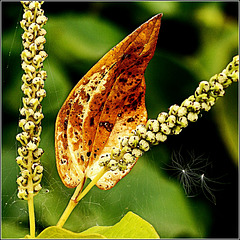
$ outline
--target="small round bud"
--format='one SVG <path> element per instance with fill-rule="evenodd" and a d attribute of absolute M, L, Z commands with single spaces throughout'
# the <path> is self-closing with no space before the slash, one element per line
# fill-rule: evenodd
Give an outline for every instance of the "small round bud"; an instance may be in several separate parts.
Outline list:
<path fill-rule="evenodd" d="M 204 102 L 202 103 L 201 104 L 201 109 L 205 111 L 209 111 L 211 108 L 212 107 L 208 104 Z"/>
<path fill-rule="evenodd" d="M 166 122 L 169 128 L 173 128 L 175 125 L 176 121 L 176 117 L 174 115 L 171 115 L 167 118 Z"/>
<path fill-rule="evenodd" d="M 136 129 L 136 133 L 139 137 L 144 138 L 145 138 L 147 130 L 146 129 L 145 125 L 141 124 L 137 126 Z"/>
<path fill-rule="evenodd" d="M 42 188 L 40 184 L 39 184 L 35 186 L 34 189 L 35 192 L 39 192 Z"/>
<path fill-rule="evenodd" d="M 169 108 L 169 113 L 170 115 L 174 115 L 178 112 L 179 106 L 175 104 L 173 105 Z"/>
<path fill-rule="evenodd" d="M 18 188 L 18 195 L 17 193 L 18 198 L 27 200 L 27 194 L 25 190 L 26 189 Z"/>
<path fill-rule="evenodd" d="M 42 15 L 43 16 L 38 16 L 36 20 L 36 21 L 39 25 L 43 25 L 47 22 L 48 18 L 46 16 Z"/>
<path fill-rule="evenodd" d="M 199 111 L 200 109 L 200 103 L 195 101 L 194 103 L 193 101 L 192 107 L 194 111 Z"/>
<path fill-rule="evenodd" d="M 46 42 L 46 40 L 44 36 L 40 36 L 35 39 L 35 44 L 38 46 L 42 44 L 45 44 Z"/>
<path fill-rule="evenodd" d="M 113 147 L 111 153 L 111 158 L 119 157 L 121 153 L 121 150 L 118 148 Z"/>
<path fill-rule="evenodd" d="M 159 123 L 164 123 L 168 116 L 169 115 L 165 112 L 161 112 L 158 116 L 157 121 L 158 119 Z"/>
<path fill-rule="evenodd" d="M 130 164 L 134 163 L 135 159 L 132 155 L 133 154 L 127 153 L 125 153 L 122 159 L 127 165 Z"/>
<path fill-rule="evenodd" d="M 225 75 L 223 72 L 219 74 L 218 77 L 218 82 L 221 84 L 225 83 L 225 82 L 227 79 L 226 73 Z"/>
<path fill-rule="evenodd" d="M 127 164 L 122 160 L 120 160 L 118 164 L 119 170 L 122 171 L 126 170 L 127 168 Z"/>
<path fill-rule="evenodd" d="M 161 132 L 158 132 L 156 135 L 156 140 L 159 142 L 163 142 L 167 140 L 167 136 Z"/>
<path fill-rule="evenodd" d="M 23 147 L 19 147 L 18 150 L 18 154 L 22 157 L 24 157 L 28 155 L 28 151 L 26 147 L 22 146 Z"/>
<path fill-rule="evenodd" d="M 23 119 L 19 120 L 19 127 L 21 127 L 21 128 L 26 124 L 27 120 L 26 119 Z M 22 112 L 21 115 L 23 115 Z M 21 111 L 21 110 L 20 109 L 20 111 Z M 24 115 L 25 115 L 25 114 L 24 113 Z"/>
<path fill-rule="evenodd" d="M 175 126 L 172 130 L 172 133 L 176 135 L 180 134 L 181 130 L 182 132 L 182 127 L 178 125 L 179 126 Z"/>
<path fill-rule="evenodd" d="M 33 158 L 36 159 L 40 158 L 44 152 L 43 149 L 39 148 L 34 151 L 33 152 Z"/>
<path fill-rule="evenodd" d="M 130 147 L 136 148 L 135 147 L 137 146 L 140 139 L 138 136 L 131 136 L 129 139 L 128 143 Z"/>
<path fill-rule="evenodd" d="M 210 87 L 209 82 L 207 81 L 201 81 L 199 84 L 199 88 L 201 89 L 201 93 L 207 93 L 209 91 Z"/>
<path fill-rule="evenodd" d="M 188 126 L 188 122 L 187 117 L 183 116 L 183 117 L 178 118 L 177 123 L 181 125 L 181 126 L 185 128 L 186 127 Z"/>
<path fill-rule="evenodd" d="M 197 121 L 198 117 L 198 114 L 197 113 L 189 112 L 187 117 L 189 121 L 193 122 Z"/>
<path fill-rule="evenodd" d="M 156 139 L 155 136 L 155 134 L 153 132 L 149 131 L 147 131 L 146 136 L 146 140 L 150 142 L 152 144 L 154 144 Z"/>
<path fill-rule="evenodd" d="M 42 98 L 46 96 L 46 92 L 45 89 L 41 89 L 37 91 L 36 94 L 37 97 Z"/>
<path fill-rule="evenodd" d="M 109 164 L 110 159 L 110 155 L 108 154 L 104 154 L 106 155 L 102 155 L 100 156 L 99 165 L 102 166 L 107 166 L 108 162 Z"/>
<path fill-rule="evenodd" d="M 33 151 L 37 149 L 37 145 L 31 141 L 26 145 L 26 147 L 29 151 Z"/>
<path fill-rule="evenodd" d="M 45 29 L 41 28 L 39 31 L 39 35 L 41 36 L 45 36 L 47 32 L 46 31 Z"/>
<path fill-rule="evenodd" d="M 30 131 L 30 130 L 35 128 L 35 126 L 34 122 L 30 121 L 26 122 L 26 124 L 24 126 L 24 130 L 26 131 Z"/>
<path fill-rule="evenodd" d="M 112 171 L 114 171 L 118 169 L 118 165 L 117 161 L 113 160 L 110 160 L 107 165 L 108 168 Z"/>
<path fill-rule="evenodd" d="M 33 23 L 29 26 L 28 31 L 31 33 L 35 33 L 33 32 L 39 31 L 40 27 L 38 24 L 34 23 Z"/>
<path fill-rule="evenodd" d="M 159 124 L 158 120 L 149 119 L 147 122 L 146 127 L 148 129 L 152 131 L 153 132 L 158 132 L 159 130 Z"/>
<path fill-rule="evenodd" d="M 177 112 L 178 117 L 181 117 L 187 114 L 187 108 L 185 107 L 181 107 L 183 106 L 179 107 L 178 111 Z"/>
<path fill-rule="evenodd" d="M 143 140 L 140 140 L 139 144 L 139 148 L 144 151 L 148 151 L 150 148 L 149 143 L 146 141 L 142 139 Z"/>
<path fill-rule="evenodd" d="M 135 148 L 135 149 L 132 150 L 132 155 L 137 158 L 141 157 L 143 153 L 140 149 Z"/>
<path fill-rule="evenodd" d="M 162 123 L 161 126 L 161 130 L 164 134 L 169 135 L 171 132 L 170 128 L 168 127 L 166 123 Z"/>

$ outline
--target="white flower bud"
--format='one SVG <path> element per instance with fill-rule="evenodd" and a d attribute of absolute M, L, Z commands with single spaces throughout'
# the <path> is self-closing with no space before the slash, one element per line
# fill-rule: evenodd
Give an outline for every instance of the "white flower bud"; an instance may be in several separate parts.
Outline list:
<path fill-rule="evenodd" d="M 40 98 L 41 97 L 45 97 L 46 96 L 46 92 L 45 89 L 41 89 L 36 92 L 36 96 Z"/>
<path fill-rule="evenodd" d="M 179 108 L 179 106 L 175 104 L 173 105 L 169 108 L 169 114 L 175 115 L 177 112 Z"/>
<path fill-rule="evenodd" d="M 122 159 L 126 164 L 130 164 L 134 163 L 135 159 L 130 153 L 125 153 Z"/>
<path fill-rule="evenodd" d="M 187 117 L 189 121 L 193 122 L 197 121 L 198 118 L 198 114 L 193 112 L 189 112 Z"/>
<path fill-rule="evenodd" d="M 34 151 L 33 152 L 33 157 L 36 159 L 40 158 L 44 152 L 43 149 L 39 148 Z"/>
<path fill-rule="evenodd" d="M 161 126 L 161 130 L 164 134 L 169 135 L 171 132 L 170 128 L 168 127 L 166 123 L 162 123 Z"/>
<path fill-rule="evenodd" d="M 174 115 L 170 115 L 167 119 L 166 122 L 169 128 L 171 128 L 175 126 L 176 121 L 176 117 Z"/>
<path fill-rule="evenodd" d="M 180 117 L 181 117 L 187 114 L 187 108 L 185 107 L 179 107 L 177 114 L 179 118 Z"/>
<path fill-rule="evenodd" d="M 36 21 L 39 25 L 43 25 L 47 22 L 48 18 L 46 16 L 42 15 L 43 16 L 38 16 L 36 20 Z"/>
<path fill-rule="evenodd" d="M 31 10 L 40 9 L 41 7 L 41 3 L 37 1 L 30 1 L 29 5 L 29 9 Z"/>
<path fill-rule="evenodd" d="M 137 158 L 142 156 L 143 152 L 139 149 L 136 148 L 132 150 L 132 155 Z"/>
<path fill-rule="evenodd" d="M 140 140 L 139 144 L 139 148 L 144 151 L 148 151 L 150 147 L 148 142 L 142 139 L 143 140 Z"/>
<path fill-rule="evenodd" d="M 128 141 L 129 146 L 135 148 L 137 146 L 140 139 L 138 136 L 131 136 Z"/>
<path fill-rule="evenodd" d="M 157 121 L 158 119 L 159 123 L 164 123 L 166 119 L 168 116 L 169 115 L 165 112 L 161 112 L 158 116 Z"/>
<path fill-rule="evenodd" d="M 39 192 L 42 188 L 40 184 L 39 184 L 35 186 L 34 189 L 35 192 Z"/>
<path fill-rule="evenodd" d="M 31 141 L 26 145 L 26 148 L 31 151 L 33 151 L 37 149 L 37 145 Z"/>
<path fill-rule="evenodd" d="M 109 163 L 110 159 L 110 155 L 108 154 L 104 155 L 102 155 L 100 156 L 99 165 L 101 166 L 105 166 Z"/>
<path fill-rule="evenodd" d="M 155 135 L 153 132 L 149 131 L 147 131 L 146 136 L 146 140 L 153 144 L 154 144 L 155 140 L 156 140 Z"/>
<path fill-rule="evenodd" d="M 159 130 L 159 124 L 158 120 L 150 119 L 147 121 L 146 128 L 152 131 L 153 132 L 158 132 Z"/>
<path fill-rule="evenodd" d="M 223 72 L 219 74 L 218 77 L 218 82 L 221 84 L 223 84 L 227 79 L 226 73 L 225 75 Z"/>
<path fill-rule="evenodd" d="M 177 123 L 181 125 L 181 126 L 185 128 L 186 127 L 188 126 L 188 122 L 187 117 L 183 116 L 183 117 L 178 118 Z"/>
<path fill-rule="evenodd" d="M 35 44 L 38 46 L 42 44 L 45 44 L 46 42 L 46 40 L 44 36 L 40 36 L 35 39 Z"/>
<path fill-rule="evenodd" d="M 110 160 L 107 165 L 108 168 L 112 171 L 114 171 L 118 169 L 118 165 L 117 161 L 113 160 Z"/>
<path fill-rule="evenodd" d="M 176 126 L 172 129 L 172 133 L 176 135 L 181 134 L 179 133 L 183 130 L 182 129 L 179 125 L 177 126 Z"/>
<path fill-rule="evenodd" d="M 167 140 L 167 136 L 161 132 L 158 132 L 156 135 L 156 140 L 159 142 L 163 142 Z"/>
<path fill-rule="evenodd" d="M 127 164 L 122 160 L 120 160 L 118 164 L 119 170 L 122 171 L 126 170 L 127 168 Z"/>
<path fill-rule="evenodd" d="M 141 124 L 136 127 L 136 132 L 139 137 L 144 138 L 145 138 L 147 130 L 146 129 L 145 125 Z"/>
<path fill-rule="evenodd" d="M 31 33 L 35 33 L 33 32 L 39 31 L 40 27 L 38 24 L 34 23 L 33 23 L 29 26 L 28 31 Z"/>
<path fill-rule="evenodd" d="M 27 124 L 24 125 L 24 129 L 27 131 L 28 131 L 34 128 L 35 126 L 34 122 L 33 121 L 29 121 L 25 123 Z"/>
<path fill-rule="evenodd" d="M 212 107 L 208 104 L 204 102 L 202 103 L 201 104 L 201 109 L 205 111 L 209 111 L 211 108 Z"/>
<path fill-rule="evenodd" d="M 113 147 L 111 153 L 111 158 L 119 157 L 121 153 L 121 150 L 118 148 Z"/>

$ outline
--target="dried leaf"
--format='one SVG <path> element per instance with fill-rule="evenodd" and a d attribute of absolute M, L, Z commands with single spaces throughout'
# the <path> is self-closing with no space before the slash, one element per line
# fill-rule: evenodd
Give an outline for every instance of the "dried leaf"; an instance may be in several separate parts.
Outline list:
<path fill-rule="evenodd" d="M 77 84 L 70 93 L 59 112 L 56 121 L 55 144 L 56 158 L 57 168 L 62 181 L 66 186 L 71 188 L 75 187 L 87 178 L 93 179 L 101 169 L 99 165 L 99 160 L 102 154 L 109 153 L 114 145 L 118 148 L 121 137 L 126 136 L 138 125 L 147 121 L 147 113 L 145 105 L 145 84 L 144 73 L 147 66 L 154 53 L 156 45 L 162 14 L 158 14 L 142 25 L 113 48 L 96 63 L 82 79 Z M 102 189 L 110 189 L 123 177 L 131 170 L 133 164 L 127 171 L 109 171 L 95 184 Z"/>

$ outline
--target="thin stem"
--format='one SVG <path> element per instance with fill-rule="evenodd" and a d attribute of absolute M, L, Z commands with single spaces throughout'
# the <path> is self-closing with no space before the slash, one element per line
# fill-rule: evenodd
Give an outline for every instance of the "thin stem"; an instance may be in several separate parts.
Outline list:
<path fill-rule="evenodd" d="M 63 226 L 67 220 L 73 210 L 78 203 L 90 190 L 98 181 L 108 170 L 105 166 L 98 174 L 87 186 L 84 190 L 85 191 L 81 192 L 85 181 L 82 181 L 82 183 L 78 185 L 73 195 L 68 204 L 68 205 L 60 218 L 56 226 L 59 227 L 63 227 Z"/>
<path fill-rule="evenodd" d="M 29 192 L 28 201 L 29 217 L 30 231 L 30 236 L 31 238 L 35 238 L 35 220 L 34 205 L 33 196 L 33 192 L 31 192 L 33 191 Z M 31 184 L 29 182 L 29 186 L 30 185 L 32 185 L 32 181 Z M 33 190 L 33 187 L 32 188 Z"/>
<path fill-rule="evenodd" d="M 81 192 L 83 188 L 85 182 L 85 178 L 77 187 L 74 192 L 74 193 L 67 206 L 59 220 L 56 226 L 61 227 L 63 226 L 73 210 L 77 204 L 78 203 L 76 199 L 77 199 L 77 198 Z"/>
<path fill-rule="evenodd" d="M 87 186 L 82 193 L 78 196 L 77 201 L 78 202 L 85 196 L 98 181 L 108 170 L 108 168 L 107 167 L 103 167 L 102 169 L 97 175 Z"/>

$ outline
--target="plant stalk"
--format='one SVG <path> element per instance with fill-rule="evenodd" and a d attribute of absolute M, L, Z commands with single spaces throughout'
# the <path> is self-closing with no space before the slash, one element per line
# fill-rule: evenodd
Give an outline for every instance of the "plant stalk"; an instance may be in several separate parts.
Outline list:
<path fill-rule="evenodd" d="M 33 196 L 33 192 L 29 192 L 28 202 L 29 218 L 30 232 L 30 236 L 31 238 L 35 238 L 35 220 L 34 205 Z M 32 181 L 31 184 L 29 183 L 31 185 L 32 185 Z M 33 187 L 32 188 L 33 190 Z"/>
<path fill-rule="evenodd" d="M 59 227 L 63 227 L 63 226 L 72 212 L 73 210 L 81 199 L 85 196 L 98 181 L 108 170 L 107 166 L 106 168 L 105 166 L 97 175 L 87 186 L 83 191 L 84 192 L 81 192 L 85 181 L 82 181 L 82 183 L 78 185 L 75 191 L 66 208 L 59 220 L 56 226 Z"/>

